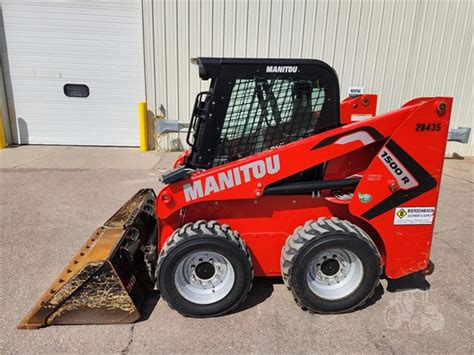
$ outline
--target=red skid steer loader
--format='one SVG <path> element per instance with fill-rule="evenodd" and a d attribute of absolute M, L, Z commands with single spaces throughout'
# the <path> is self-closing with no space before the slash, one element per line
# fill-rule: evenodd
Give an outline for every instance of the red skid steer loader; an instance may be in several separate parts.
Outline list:
<path fill-rule="evenodd" d="M 157 195 L 150 189 L 141 190 L 102 226 L 94 232 L 20 324 L 20 328 L 35 328 L 55 324 L 128 323 L 139 319 L 141 306 L 150 290 L 159 290 L 162 298 L 173 308 L 185 316 L 202 317 L 221 315 L 236 309 L 248 295 L 254 276 L 281 276 L 299 306 L 315 313 L 340 313 L 357 309 L 373 294 L 383 270 L 388 278 L 394 279 L 416 272 L 430 274 L 434 268 L 429 258 L 452 102 L 450 97 L 424 97 L 411 100 L 395 111 L 376 116 L 376 95 L 359 95 L 340 102 L 338 80 L 335 70 L 323 62 L 314 60 L 198 58 L 193 60 L 203 80 L 210 80 L 210 90 L 197 94 L 187 139 L 190 148 L 161 179 L 165 185 Z"/>

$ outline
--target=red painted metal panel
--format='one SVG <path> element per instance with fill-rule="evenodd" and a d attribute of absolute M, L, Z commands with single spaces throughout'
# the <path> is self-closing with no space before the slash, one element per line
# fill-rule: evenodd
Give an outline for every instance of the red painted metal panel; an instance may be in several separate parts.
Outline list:
<path fill-rule="evenodd" d="M 173 231 L 185 223 L 201 219 L 214 220 L 228 224 L 242 236 L 248 245 L 255 263 L 256 276 L 280 275 L 280 251 L 287 237 L 299 226 L 310 219 L 335 216 L 358 224 L 372 237 L 381 252 L 387 275 L 396 278 L 423 269 L 427 266 L 434 224 L 426 225 L 394 225 L 394 210 L 400 206 L 430 206 L 437 208 L 438 193 L 452 102 L 452 98 L 422 98 L 413 100 L 400 109 L 362 121 L 354 122 L 332 130 L 211 169 L 193 173 L 189 178 L 164 187 L 156 200 L 157 214 L 160 222 L 159 235 L 159 246 L 163 244 Z M 320 196 L 302 195 L 284 196 L 263 196 L 263 190 L 270 184 L 324 162 L 328 162 L 325 179 L 342 179 L 354 174 L 361 174 L 362 178 L 350 203 L 335 199 L 327 192 L 322 192 Z M 413 180 L 404 188 L 391 171 L 390 164 L 384 164 L 381 155 L 387 150 L 402 167 Z M 358 192 L 371 196 L 368 202 L 358 198 Z M 421 177 L 434 184 L 433 188 L 415 179 Z M 380 203 L 383 208 L 371 212 Z M 410 198 L 404 202 L 405 194 Z"/>

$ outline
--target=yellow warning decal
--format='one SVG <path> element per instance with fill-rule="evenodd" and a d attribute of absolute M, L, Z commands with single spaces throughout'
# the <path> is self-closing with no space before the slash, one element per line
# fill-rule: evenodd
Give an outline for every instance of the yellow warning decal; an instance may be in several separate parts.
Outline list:
<path fill-rule="evenodd" d="M 396 214 L 400 219 L 403 219 L 407 214 L 407 213 L 404 208 L 400 209 Z"/>

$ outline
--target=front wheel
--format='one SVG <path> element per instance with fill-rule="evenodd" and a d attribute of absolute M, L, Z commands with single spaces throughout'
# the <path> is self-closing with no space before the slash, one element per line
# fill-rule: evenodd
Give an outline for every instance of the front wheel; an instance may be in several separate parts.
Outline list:
<path fill-rule="evenodd" d="M 200 221 L 187 224 L 175 232 L 164 245 L 158 260 L 157 272 L 158 287 L 164 300 L 173 308 L 185 316 L 201 317 L 221 315 L 229 312 L 236 308 L 246 298 L 251 286 L 253 277 L 253 270 L 250 255 L 244 242 L 236 232 L 231 230 L 229 226 L 220 224 L 214 221 Z"/>
<path fill-rule="evenodd" d="M 303 308 L 318 313 L 341 313 L 350 311 L 362 305 L 373 293 L 378 284 L 381 271 L 381 260 L 380 255 L 375 245 L 368 235 L 359 227 L 349 222 L 335 218 L 321 218 L 316 221 L 309 221 L 303 226 L 296 229 L 293 235 L 289 237 L 282 251 L 281 266 L 283 278 L 287 286 L 291 291 L 297 303 Z"/>

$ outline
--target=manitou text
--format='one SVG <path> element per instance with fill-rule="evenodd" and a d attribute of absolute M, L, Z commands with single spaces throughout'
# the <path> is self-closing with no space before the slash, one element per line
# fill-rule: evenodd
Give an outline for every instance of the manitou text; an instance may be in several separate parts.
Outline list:
<path fill-rule="evenodd" d="M 298 71 L 298 67 L 296 66 L 267 66 L 266 68 L 266 72 L 269 73 L 295 73 Z"/>
<path fill-rule="evenodd" d="M 184 194 L 186 202 L 201 198 L 220 191 L 238 186 L 256 179 L 260 179 L 269 174 L 276 174 L 280 169 L 280 162 L 279 155 L 275 153 L 275 155 L 246 164 L 239 167 L 233 168 L 227 170 L 190 183 L 183 185 Z"/>

